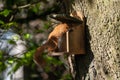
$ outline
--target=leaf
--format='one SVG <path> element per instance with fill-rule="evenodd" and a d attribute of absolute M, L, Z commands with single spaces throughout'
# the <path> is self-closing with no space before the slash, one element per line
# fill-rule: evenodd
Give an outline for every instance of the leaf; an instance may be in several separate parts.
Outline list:
<path fill-rule="evenodd" d="M 9 65 L 10 64 L 13 64 L 15 62 L 12 60 L 8 60 Z"/>
<path fill-rule="evenodd" d="M 4 71 L 6 68 L 6 67 L 5 63 L 0 61 L 0 72 Z"/>
<path fill-rule="evenodd" d="M 63 63 L 63 62 L 53 57 L 47 55 L 43 55 L 43 57 L 47 63 L 52 64 L 58 65 L 62 65 Z"/>
<path fill-rule="evenodd" d="M 53 60 L 53 58 L 49 56 L 46 57 L 48 61 Z"/>
<path fill-rule="evenodd" d="M 15 58 L 11 57 L 9 57 L 8 59 L 7 57 L 7 62 L 8 64 L 12 64 L 16 61 Z"/>
<path fill-rule="evenodd" d="M 44 29 L 49 29 L 50 25 L 51 24 L 48 23 L 44 24 Z"/>
<path fill-rule="evenodd" d="M 26 65 L 30 64 L 33 59 L 33 55 L 35 51 L 34 49 L 32 50 L 30 50 L 24 54 L 24 57 L 22 59 L 22 63 L 24 63 Z"/>
<path fill-rule="evenodd" d="M 20 37 L 19 35 L 13 35 L 12 38 L 12 40 L 17 41 L 21 38 Z"/>
<path fill-rule="evenodd" d="M 17 43 L 13 40 L 8 40 L 8 43 L 12 44 L 16 44 Z"/>
<path fill-rule="evenodd" d="M 10 29 L 8 28 L 15 26 L 13 27 L 17 28 L 17 23 L 15 22 L 11 22 L 7 23 L 2 24 L 2 26 L 1 27 L 5 29 Z M 3 23 L 3 22 L 2 21 L 2 23 Z M 20 30 L 19 29 L 19 31 L 20 31 Z"/>
<path fill-rule="evenodd" d="M 12 70 L 14 72 L 16 72 L 22 65 L 20 63 L 16 63 Z"/>
<path fill-rule="evenodd" d="M 3 24 L 5 23 L 1 20 L 0 19 L 0 24 L 4 25 Z"/>
<path fill-rule="evenodd" d="M 43 30 L 38 30 L 35 32 L 40 33 L 46 32 Z"/>
<path fill-rule="evenodd" d="M 30 39 L 31 35 L 27 33 L 27 34 L 24 35 L 25 40 L 26 39 Z"/>
<path fill-rule="evenodd" d="M 0 49 L 0 60 L 4 59 L 3 58 L 3 53 Z"/>
<path fill-rule="evenodd" d="M 4 11 L 0 12 L 0 15 L 4 15 L 2 16 L 6 17 L 10 14 L 11 10 L 5 9 Z"/>
<path fill-rule="evenodd" d="M 40 9 L 40 3 L 37 3 L 37 4 L 31 7 L 31 9 L 34 13 L 38 14 L 40 10 L 39 7 Z"/>
<path fill-rule="evenodd" d="M 11 22 L 6 25 L 8 26 L 17 26 L 17 23 L 15 22 Z"/>
<path fill-rule="evenodd" d="M 35 7 L 33 7 L 32 11 L 33 9 L 33 12 L 37 13 L 38 11 L 39 10 Z"/>
<path fill-rule="evenodd" d="M 72 80 L 72 78 L 70 74 L 67 74 L 63 76 L 62 79 L 59 80 Z"/>

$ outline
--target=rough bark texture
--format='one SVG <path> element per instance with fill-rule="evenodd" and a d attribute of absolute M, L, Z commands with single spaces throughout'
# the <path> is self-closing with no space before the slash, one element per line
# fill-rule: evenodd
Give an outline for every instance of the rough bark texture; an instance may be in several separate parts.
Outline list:
<path fill-rule="evenodd" d="M 120 0 L 75 0 L 74 2 L 73 9 L 77 11 L 82 11 L 84 14 L 86 18 L 86 30 L 87 42 L 86 40 L 87 51 L 86 55 L 80 55 L 75 57 L 77 66 L 76 65 L 77 73 L 78 73 L 76 79 L 77 80 L 120 80 Z"/>

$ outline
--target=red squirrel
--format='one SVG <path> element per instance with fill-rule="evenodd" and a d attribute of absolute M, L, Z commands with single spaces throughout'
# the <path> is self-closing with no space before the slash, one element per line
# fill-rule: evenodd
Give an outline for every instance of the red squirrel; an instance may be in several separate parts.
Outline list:
<path fill-rule="evenodd" d="M 49 35 L 48 39 L 45 44 L 41 45 L 43 46 L 38 47 L 35 53 L 33 59 L 34 57 L 34 62 L 39 66 L 40 66 L 44 67 L 46 63 L 45 62 L 43 58 L 42 59 L 42 54 L 46 48 L 47 50 L 48 48 L 49 53 L 51 51 L 55 51 L 53 50 L 57 49 L 58 45 L 58 39 L 64 34 L 72 27 L 76 24 L 82 24 L 83 23 L 82 16 L 80 21 L 79 19 L 78 19 L 65 14 L 58 14 L 56 15 L 55 13 L 54 15 L 50 15 L 50 17 L 59 21 L 63 23 L 58 24 L 54 29 Z"/>
<path fill-rule="evenodd" d="M 57 25 L 54 29 L 49 35 L 48 39 L 45 44 L 41 45 L 43 46 L 38 47 L 35 53 L 33 59 L 34 57 L 34 62 L 39 66 L 44 66 L 46 64 L 45 61 L 44 62 L 42 57 L 41 57 L 44 50 L 47 49 L 49 50 L 47 51 L 53 51 L 57 48 L 58 42 L 58 38 L 62 36 L 62 35 L 68 31 L 69 27 L 66 23 L 60 23 L 62 24 Z"/>
<path fill-rule="evenodd" d="M 79 13 L 75 13 L 76 17 L 78 16 L 76 15 L 81 16 L 78 18 L 82 18 L 80 20 L 78 19 L 65 14 L 50 15 L 50 17 L 61 22 L 61 23 L 56 26 L 50 34 L 49 33 L 48 39 L 45 44 L 44 44 L 36 49 L 36 51 L 33 56 L 33 59 L 35 63 L 36 63 L 40 70 L 41 67 L 40 73 L 41 72 L 42 72 L 41 75 L 45 80 L 49 78 L 47 77 L 49 77 L 47 73 L 43 72 L 45 71 L 43 70 L 46 64 L 45 60 L 43 59 L 42 54 L 46 48 L 49 52 L 55 51 L 58 47 L 59 38 L 63 35 L 69 30 L 75 26 L 75 25 L 79 25 L 82 24 L 83 25 L 84 24 L 83 20 L 83 16 Z"/>

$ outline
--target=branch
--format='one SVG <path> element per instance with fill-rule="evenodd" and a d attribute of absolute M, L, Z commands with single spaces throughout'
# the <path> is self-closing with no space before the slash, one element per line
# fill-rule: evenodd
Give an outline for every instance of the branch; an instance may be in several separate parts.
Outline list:
<path fill-rule="evenodd" d="M 33 4 L 25 4 L 27 5 L 19 6 L 18 5 L 17 9 L 21 9 L 26 8 L 31 6 Z"/>
<path fill-rule="evenodd" d="M 48 1 L 40 0 L 42 1 L 38 1 L 31 3 L 25 5 L 19 6 L 14 7 L 13 9 L 22 9 L 27 8 L 31 6 L 35 5 L 40 2 L 43 1 L 43 2 L 47 2 Z"/>

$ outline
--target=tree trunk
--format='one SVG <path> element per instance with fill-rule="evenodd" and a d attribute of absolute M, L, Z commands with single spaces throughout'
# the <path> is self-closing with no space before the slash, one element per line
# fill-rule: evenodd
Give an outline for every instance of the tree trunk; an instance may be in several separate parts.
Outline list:
<path fill-rule="evenodd" d="M 76 68 L 77 73 L 76 76 L 76 80 L 120 80 L 120 1 L 118 0 L 74 0 L 73 10 L 78 11 L 82 11 L 84 14 L 86 18 L 86 46 L 87 50 L 86 55 L 77 55 L 75 56 L 76 64 L 77 65 Z"/>

